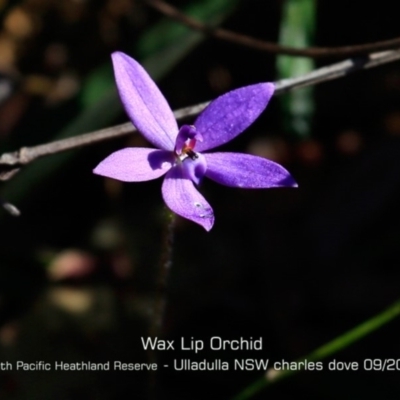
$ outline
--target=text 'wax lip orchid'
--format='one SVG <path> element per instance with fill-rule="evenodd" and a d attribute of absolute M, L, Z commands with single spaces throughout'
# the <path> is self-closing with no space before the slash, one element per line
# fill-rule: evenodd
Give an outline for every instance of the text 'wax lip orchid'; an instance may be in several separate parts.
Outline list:
<path fill-rule="evenodd" d="M 114 52 L 112 56 L 115 77 L 120 97 L 126 111 L 132 122 L 148 141 L 158 148 L 125 148 L 113 153 L 105 159 L 94 169 L 94 173 L 126 182 L 134 182 L 151 180 L 165 175 L 162 187 L 162 195 L 167 206 L 175 213 L 201 225 L 208 231 L 213 227 L 214 215 L 212 208 L 198 191 L 196 187 L 204 176 L 226 186 L 248 188 L 292 187 L 297 186 L 290 174 L 279 164 L 263 158 L 246 154 L 222 152 L 208 153 L 203 152 L 221 145 L 233 139 L 251 125 L 266 107 L 274 91 L 274 85 L 270 83 L 260 83 L 233 90 L 215 99 L 197 118 L 193 125 L 184 125 L 179 129 L 171 108 L 155 83 L 139 63 L 122 52 Z"/>

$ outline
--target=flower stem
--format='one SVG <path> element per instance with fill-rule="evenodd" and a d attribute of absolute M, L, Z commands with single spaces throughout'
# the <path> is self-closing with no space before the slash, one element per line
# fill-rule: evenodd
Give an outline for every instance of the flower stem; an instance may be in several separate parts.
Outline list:
<path fill-rule="evenodd" d="M 162 249 L 157 279 L 149 331 L 149 336 L 153 338 L 163 336 L 163 324 L 165 316 L 165 312 L 167 303 L 167 290 L 169 273 L 172 263 L 174 236 L 176 217 L 174 213 L 165 208 L 166 222 L 165 228 L 163 236 Z M 149 379 L 149 387 L 150 399 L 157 399 L 156 392 L 156 371 L 151 371 Z M 148 353 L 149 363 L 157 363 L 157 355 L 156 350 L 150 349 Z"/>
<path fill-rule="evenodd" d="M 299 369 L 278 370 L 272 368 L 268 369 L 265 375 L 247 387 L 231 400 L 247 400 L 263 389 L 283 379 L 293 375 L 303 370 L 304 361 L 316 361 L 321 360 L 342 350 L 378 329 L 400 315 L 400 299 L 391 306 L 379 314 L 364 322 L 347 332 L 315 350 L 304 357 L 295 361 L 298 363 Z"/>
<path fill-rule="evenodd" d="M 168 210 L 166 219 L 167 221 L 164 234 L 162 246 L 162 252 L 160 260 L 160 265 L 157 278 L 156 290 L 154 304 L 153 312 L 149 334 L 153 337 L 156 337 L 162 335 L 162 331 L 167 301 L 166 293 L 168 284 L 168 279 L 169 273 L 172 263 L 173 248 L 175 223 L 176 219 L 176 215 Z"/>

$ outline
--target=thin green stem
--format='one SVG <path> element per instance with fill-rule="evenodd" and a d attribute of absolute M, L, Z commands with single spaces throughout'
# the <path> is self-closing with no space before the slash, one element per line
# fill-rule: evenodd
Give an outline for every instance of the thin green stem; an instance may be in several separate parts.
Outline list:
<path fill-rule="evenodd" d="M 305 357 L 295 361 L 298 365 L 298 369 L 291 369 L 278 371 L 272 368 L 268 370 L 265 375 L 246 388 L 231 400 L 247 400 L 263 389 L 275 383 L 298 373 L 303 370 L 304 366 L 301 362 L 308 361 L 308 362 L 321 360 L 342 350 L 378 329 L 400 315 L 400 300 L 399 300 L 384 311 L 368 320 L 310 353 Z"/>

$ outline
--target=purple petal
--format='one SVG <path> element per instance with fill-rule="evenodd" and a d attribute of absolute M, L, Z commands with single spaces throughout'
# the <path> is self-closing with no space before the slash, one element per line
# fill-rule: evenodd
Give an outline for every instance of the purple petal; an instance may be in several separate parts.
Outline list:
<path fill-rule="evenodd" d="M 287 170 L 275 162 L 263 158 L 247 154 L 233 153 L 209 153 L 211 154 L 203 154 L 207 162 L 207 170 L 205 174 L 207 177 L 221 184 L 228 186 L 244 188 L 260 188 L 283 187 L 297 187 L 297 184 Z"/>
<path fill-rule="evenodd" d="M 183 177 L 183 169 L 179 166 L 175 166 L 166 174 L 162 187 L 162 192 L 165 203 L 173 212 L 202 226 L 208 231 L 212 228 L 214 221 L 214 215 L 211 207 L 200 193 L 196 189 L 191 181 Z"/>
<path fill-rule="evenodd" d="M 115 152 L 110 155 L 101 162 L 98 165 L 93 171 L 96 174 L 126 182 L 132 182 L 145 181 L 155 179 L 165 174 L 171 167 L 173 163 L 173 156 L 171 152 L 162 150 L 157 150 L 146 148 L 126 148 Z"/>
<path fill-rule="evenodd" d="M 203 142 L 197 143 L 195 151 L 204 151 L 221 145 L 231 140 L 252 124 L 265 108 L 274 92 L 275 88 L 273 83 L 262 83 L 240 88 L 227 93 L 217 98 L 201 113 L 194 124 L 197 130 L 203 137 Z"/>
<path fill-rule="evenodd" d="M 178 132 L 178 127 L 174 115 L 167 102 L 155 83 L 140 64 L 122 52 L 113 52 L 112 58 L 116 82 L 121 100 L 128 115 L 133 123 L 142 134 L 153 144 L 159 148 L 167 150 L 173 150 L 176 136 Z"/>
<path fill-rule="evenodd" d="M 183 176 L 188 179 L 192 180 L 197 186 L 201 181 L 205 173 L 207 168 L 207 164 L 204 155 L 198 153 L 194 153 L 195 158 L 191 158 L 190 156 L 183 160 L 181 167 L 183 170 Z"/>

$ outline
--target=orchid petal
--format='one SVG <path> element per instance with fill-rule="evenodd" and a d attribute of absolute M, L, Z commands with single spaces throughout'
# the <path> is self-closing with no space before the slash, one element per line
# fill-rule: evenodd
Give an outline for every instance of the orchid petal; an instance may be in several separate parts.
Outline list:
<path fill-rule="evenodd" d="M 214 221 L 214 214 L 211 207 L 204 198 L 197 190 L 193 184 L 192 181 L 183 177 L 183 169 L 179 166 L 175 166 L 166 174 L 162 187 L 162 193 L 165 203 L 173 212 L 198 224 L 205 228 L 208 232 L 212 228 Z"/>
<path fill-rule="evenodd" d="M 234 153 L 225 153 L 216 153 L 204 154 L 207 164 L 207 170 L 205 174 L 207 177 L 223 185 L 242 188 L 260 188 L 283 187 L 297 187 L 297 184 L 287 170 L 275 162 L 260 157 L 246 154 Z"/>
<path fill-rule="evenodd" d="M 203 137 L 203 142 L 197 143 L 195 151 L 204 151 L 216 147 L 230 141 L 252 124 L 258 117 L 265 108 L 274 92 L 275 88 L 273 83 L 261 83 L 240 88 L 229 92 L 212 101 L 208 107 L 200 114 L 194 124 L 197 130 Z"/>
<path fill-rule="evenodd" d="M 93 171 L 96 174 L 126 182 L 131 182 L 146 181 L 158 178 L 166 173 L 171 167 L 174 162 L 172 152 L 161 150 L 156 150 L 148 148 L 126 148 L 115 152 L 110 155 L 101 162 L 98 165 Z"/>
<path fill-rule="evenodd" d="M 181 167 L 183 170 L 183 176 L 188 179 L 192 180 L 197 186 L 201 181 L 206 171 L 207 167 L 207 163 L 203 154 L 195 153 L 195 158 L 188 157 L 183 160 Z"/>
<path fill-rule="evenodd" d="M 121 52 L 113 52 L 112 57 L 115 77 L 120 97 L 126 111 L 132 122 L 137 128 L 146 138 L 150 142 L 159 148 L 167 150 L 173 150 L 176 136 L 178 132 L 178 126 L 172 111 L 166 100 L 155 83 L 141 65 L 133 59 Z"/>

